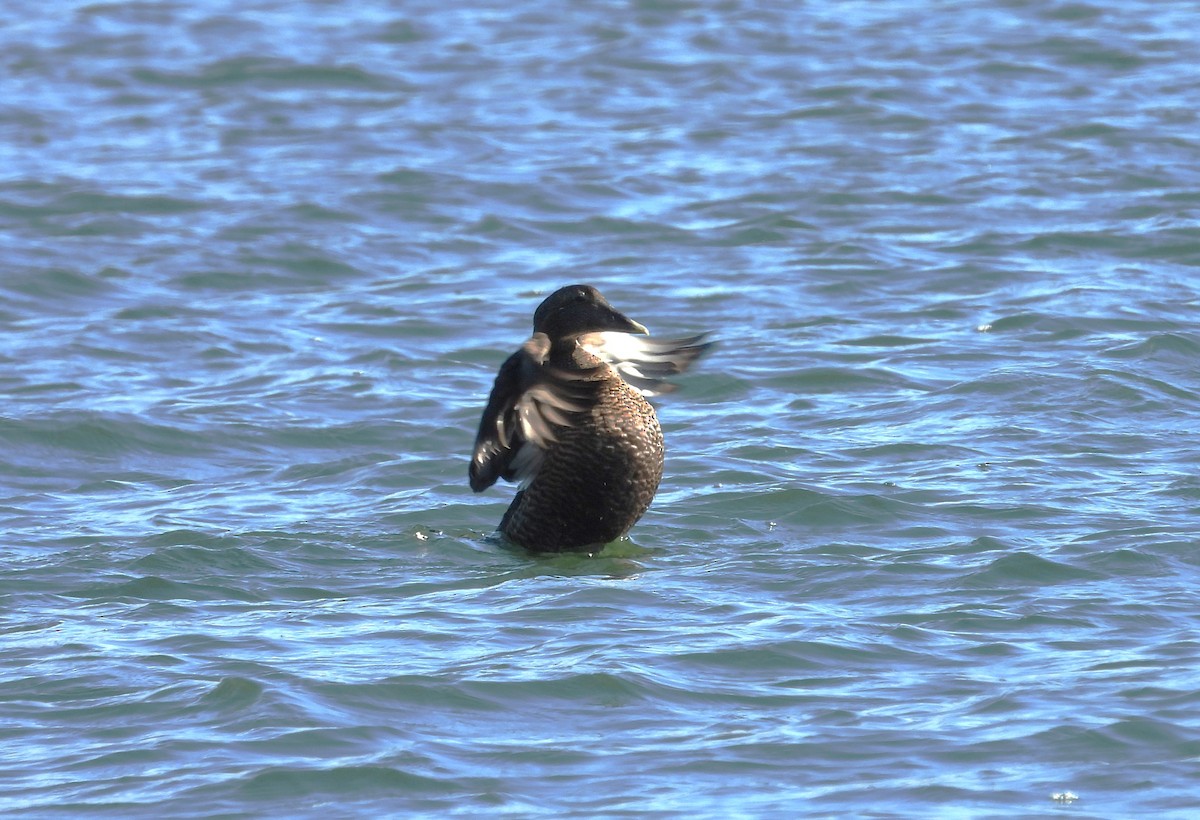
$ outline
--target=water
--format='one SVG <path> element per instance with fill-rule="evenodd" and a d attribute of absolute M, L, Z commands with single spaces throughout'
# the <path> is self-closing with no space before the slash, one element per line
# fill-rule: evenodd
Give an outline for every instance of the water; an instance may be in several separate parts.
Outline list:
<path fill-rule="evenodd" d="M 0 812 L 21 816 L 200 817 L 537 814 L 703 816 L 1190 817 L 1200 810 L 1200 619 L 1197 602 L 1200 196 L 1198 32 L 1191 3 L 761 3 L 716 2 L 386 4 L 206 2 L 16 4 L 0 32 L 0 324 L 0 561 Z M 660 406 L 670 454 L 659 500 L 630 536 L 596 556 L 531 557 L 490 541 L 512 489 L 471 494 L 465 472 L 478 415 L 499 362 L 522 341 L 542 295 L 575 280 L 596 284 L 614 304 L 662 336 L 712 330 L 721 344 Z"/>

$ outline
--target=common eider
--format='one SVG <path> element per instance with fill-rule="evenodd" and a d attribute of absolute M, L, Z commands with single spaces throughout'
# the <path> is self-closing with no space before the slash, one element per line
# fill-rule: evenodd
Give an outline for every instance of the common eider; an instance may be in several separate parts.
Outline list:
<path fill-rule="evenodd" d="M 673 339 L 653 339 L 644 327 L 613 308 L 593 286 L 571 285 L 557 290 L 540 304 L 533 317 L 533 335 L 502 364 L 482 416 L 469 469 L 470 487 L 479 493 L 501 478 L 522 484 L 499 524 L 500 532 L 511 542 L 534 551 L 574 550 L 603 545 L 627 533 L 649 507 L 661 479 L 664 461 L 663 434 L 654 410 L 645 398 L 674 390 L 665 378 L 682 372 L 712 345 L 702 335 Z"/>

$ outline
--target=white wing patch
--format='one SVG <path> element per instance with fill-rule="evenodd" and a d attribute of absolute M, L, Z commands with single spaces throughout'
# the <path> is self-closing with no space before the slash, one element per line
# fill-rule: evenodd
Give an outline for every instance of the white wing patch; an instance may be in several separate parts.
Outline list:
<path fill-rule="evenodd" d="M 624 380 L 648 398 L 675 391 L 676 387 L 665 379 L 681 373 L 712 344 L 703 341 L 703 335 L 682 338 L 664 339 L 612 331 L 605 331 L 585 335 L 580 338 L 580 345 L 588 352 L 613 367 Z"/>
<path fill-rule="evenodd" d="M 528 441 L 521 444 L 513 456 L 509 464 L 513 480 L 519 482 L 522 489 L 532 480 L 540 467 L 546 450 Z"/>

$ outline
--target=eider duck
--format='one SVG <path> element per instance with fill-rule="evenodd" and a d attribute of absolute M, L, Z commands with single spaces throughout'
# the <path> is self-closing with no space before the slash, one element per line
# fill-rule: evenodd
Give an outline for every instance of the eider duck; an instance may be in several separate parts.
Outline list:
<path fill-rule="evenodd" d="M 649 507 L 659 485 L 664 465 L 664 437 L 654 410 L 645 398 L 675 389 L 664 378 L 680 373 L 711 346 L 702 335 L 669 340 L 650 338 L 645 327 L 615 310 L 593 286 L 573 285 L 559 289 L 542 302 L 533 317 L 533 335 L 501 365 L 480 423 L 469 470 L 470 486 L 476 493 L 485 490 L 499 477 L 522 484 L 499 524 L 500 532 L 511 542 L 532 551 L 564 551 L 603 545 L 627 533 Z"/>

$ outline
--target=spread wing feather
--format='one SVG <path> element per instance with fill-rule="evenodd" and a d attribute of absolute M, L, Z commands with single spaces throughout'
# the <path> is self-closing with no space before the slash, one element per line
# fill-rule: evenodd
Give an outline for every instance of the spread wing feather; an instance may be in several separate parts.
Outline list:
<path fill-rule="evenodd" d="M 546 364 L 550 346 L 549 339 L 539 332 L 503 364 L 498 374 L 482 416 L 469 469 L 470 485 L 476 493 L 494 484 L 497 479 L 525 481 L 535 473 L 547 448 L 557 440 L 556 431 L 571 424 L 577 415 L 590 409 L 594 401 L 594 393 L 589 382 L 578 380 Z"/>
<path fill-rule="evenodd" d="M 589 334 L 581 340 L 585 347 L 596 356 L 611 365 L 626 382 L 646 396 L 651 397 L 672 392 L 678 387 L 666 380 L 670 377 L 682 373 L 700 356 L 712 346 L 713 342 L 705 342 L 703 334 L 689 337 L 666 339 L 610 331 Z"/>
<path fill-rule="evenodd" d="M 545 334 L 536 333 L 518 350 L 501 366 L 479 425 L 469 472 L 471 488 L 479 493 L 500 478 L 525 482 L 534 476 L 547 449 L 558 439 L 556 434 L 594 406 L 597 380 L 586 378 L 586 369 L 577 376 L 547 365 L 551 342 Z M 666 379 L 681 373 L 713 345 L 702 335 L 672 339 L 662 339 L 610 331 L 587 334 L 579 339 L 581 346 L 602 362 L 609 364 L 627 383 L 648 397 L 669 393 L 677 388 Z"/>

